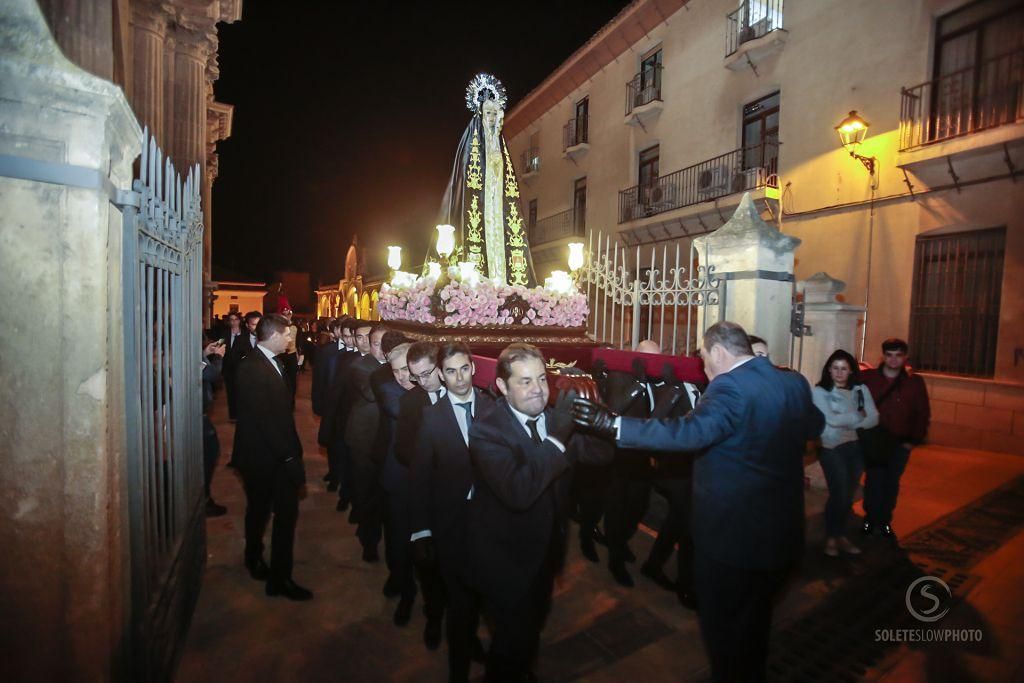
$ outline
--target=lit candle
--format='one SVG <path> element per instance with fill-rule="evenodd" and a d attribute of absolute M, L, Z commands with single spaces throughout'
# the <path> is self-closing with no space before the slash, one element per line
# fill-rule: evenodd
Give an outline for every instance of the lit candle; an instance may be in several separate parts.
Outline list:
<path fill-rule="evenodd" d="M 451 225 L 437 225 L 436 229 L 438 233 L 436 249 L 441 258 L 445 259 L 453 252 L 455 247 L 454 234 L 455 227 Z"/>
<path fill-rule="evenodd" d="M 574 272 L 579 269 L 584 265 L 584 254 L 583 250 L 584 244 L 581 242 L 573 242 L 568 244 L 569 253 L 568 258 L 568 264 L 570 271 Z"/>
<path fill-rule="evenodd" d="M 401 265 L 401 246 L 387 246 L 388 252 L 387 264 L 391 269 L 396 271 L 400 269 Z"/>

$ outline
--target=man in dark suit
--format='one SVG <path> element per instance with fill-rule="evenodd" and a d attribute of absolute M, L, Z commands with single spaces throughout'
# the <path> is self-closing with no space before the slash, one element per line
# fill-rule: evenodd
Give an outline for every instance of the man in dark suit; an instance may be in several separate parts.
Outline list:
<path fill-rule="evenodd" d="M 423 411 L 411 468 L 410 506 L 414 557 L 418 565 L 431 565 L 435 560 L 446 590 L 447 621 L 446 628 L 449 653 L 449 682 L 467 681 L 473 652 L 482 657 L 482 648 L 476 635 L 479 619 L 479 598 L 470 585 L 467 528 L 468 503 L 473 480 L 469 446 L 469 429 L 475 420 L 484 418 L 493 408 L 493 399 L 472 385 L 475 368 L 470 349 L 462 342 L 443 345 L 438 356 L 447 392 L 445 397 Z"/>
<path fill-rule="evenodd" d="M 385 348 L 392 379 L 376 385 L 374 389 L 380 411 L 380 423 L 386 432 L 385 458 L 381 468 L 380 483 L 384 493 L 384 525 L 385 559 L 389 574 L 382 591 L 386 597 L 401 597 L 392 620 L 398 626 L 406 626 L 411 616 L 411 607 L 416 595 L 416 587 L 409 545 L 408 481 L 409 475 L 408 468 L 399 462 L 395 453 L 402 398 L 417 386 L 411 381 L 407 363 L 407 353 L 412 343 L 401 343 L 389 349 L 389 335 L 398 334 L 389 332 L 384 337 L 383 347 Z"/>
<path fill-rule="evenodd" d="M 233 312 L 228 315 L 228 328 L 224 336 L 225 353 L 223 359 L 222 373 L 228 400 L 229 419 L 233 421 L 237 419 L 235 381 L 236 370 L 241 360 L 255 346 L 250 344 L 249 332 L 242 324 L 242 318 L 237 312 Z"/>
<path fill-rule="evenodd" d="M 521 683 L 529 673 L 538 649 L 540 632 L 550 607 L 554 578 L 563 565 L 566 546 L 568 488 L 574 462 L 604 452 L 566 447 L 573 430 L 570 396 L 561 396 L 554 409 L 546 409 L 549 393 L 544 359 L 537 347 L 515 343 L 503 350 L 497 362 L 497 386 L 502 395 L 491 412 L 473 421 L 468 441 L 475 472 L 468 527 L 473 580 L 482 597 L 483 608 L 493 622 L 493 637 L 486 665 L 486 680 Z"/>
<path fill-rule="evenodd" d="M 257 347 L 240 362 L 236 379 L 239 392 L 238 421 L 235 434 L 233 460 L 242 477 L 247 501 L 245 524 L 245 564 L 253 578 L 266 581 L 266 593 L 271 596 L 282 595 L 293 600 L 309 600 L 313 593 L 292 581 L 294 535 L 298 512 L 298 503 L 305 481 L 301 443 L 295 427 L 290 390 L 287 385 L 283 365 L 278 357 L 288 346 L 288 321 L 277 313 L 262 319 L 257 327 Z M 263 535 L 271 514 L 273 518 L 270 567 L 263 560 Z"/>
<path fill-rule="evenodd" d="M 311 403 L 314 414 L 320 417 L 325 416 L 325 408 L 326 394 L 338 354 L 345 350 L 345 346 L 340 334 L 340 326 L 343 319 L 331 320 L 328 328 L 331 338 L 329 342 L 315 349 L 316 360 L 313 372 L 311 390 Z"/>
<path fill-rule="evenodd" d="M 438 366 L 438 346 L 429 342 L 418 342 L 411 345 L 407 352 L 407 366 L 410 380 L 417 386 L 402 396 L 395 440 L 394 454 L 398 463 L 408 470 L 414 457 L 423 414 L 426 409 L 443 399 L 447 391 L 442 383 L 440 370 Z M 440 646 L 445 605 L 443 581 L 436 565 L 421 564 L 416 568 L 424 603 L 423 610 L 426 620 L 423 636 L 425 646 L 430 650 L 435 650 Z M 406 524 L 411 525 L 409 505 L 400 509 Z M 406 605 L 399 604 L 400 609 L 411 610 L 411 601 Z M 407 542 L 413 541 L 411 529 L 406 537 Z"/>
<path fill-rule="evenodd" d="M 372 452 L 379 420 L 379 411 L 370 383 L 371 374 L 384 363 L 384 359 L 381 343 L 385 328 L 378 325 L 360 323 L 356 329 L 356 344 L 362 357 L 353 361 L 347 374 L 347 390 L 343 408 L 345 419 L 344 439 L 350 453 L 352 473 L 352 507 L 358 523 L 357 534 L 363 549 L 362 558 L 366 563 L 379 561 L 378 546 L 382 533 L 379 513 L 374 495 L 379 477 L 379 457 Z"/>
<path fill-rule="evenodd" d="M 318 443 L 328 449 L 329 470 L 334 474 L 328 482 L 328 489 L 334 489 L 333 482 L 338 484 L 339 499 L 336 510 L 341 511 L 347 510 L 352 497 L 352 481 L 350 456 L 344 438 L 347 380 L 348 370 L 351 364 L 363 355 L 356 349 L 353 327 L 355 323 L 353 319 L 346 317 L 339 320 L 340 341 L 336 341 L 338 351 L 333 360 L 333 368 L 324 369 L 327 379 L 324 390 L 323 413 L 318 432 Z"/>
<path fill-rule="evenodd" d="M 804 518 L 803 458 L 806 442 L 822 433 L 824 418 L 812 402 L 809 386 L 800 374 L 776 369 L 768 359 L 754 356 L 744 329 L 733 322 L 720 322 L 706 330 L 701 351 L 710 384 L 694 410 L 682 419 L 654 420 L 619 418 L 606 409 L 583 399 L 575 399 L 576 422 L 627 447 L 666 451 L 705 451 L 694 461 L 693 516 L 696 591 L 701 628 L 715 681 L 764 681 L 773 602 L 802 551 Z"/>

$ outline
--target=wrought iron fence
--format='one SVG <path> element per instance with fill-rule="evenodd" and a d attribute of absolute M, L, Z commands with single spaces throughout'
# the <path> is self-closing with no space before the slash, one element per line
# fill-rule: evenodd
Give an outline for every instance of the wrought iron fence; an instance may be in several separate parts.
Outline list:
<path fill-rule="evenodd" d="M 530 245 L 537 245 L 563 238 L 577 236 L 582 237 L 586 235 L 585 214 L 580 211 L 579 215 L 574 209 L 570 209 L 539 220 L 530 230 Z"/>
<path fill-rule="evenodd" d="M 700 259 L 697 249 L 691 245 L 685 257 L 679 244 L 651 248 L 648 260 L 638 246 L 633 255 L 610 236 L 591 232 L 588 237 L 588 252 L 585 264 L 578 273 L 580 290 L 586 292 L 590 306 L 588 334 L 600 344 L 632 349 L 643 339 L 652 339 L 658 342 L 664 353 L 689 355 L 698 347 L 706 327 L 718 321 L 724 308 L 724 291 L 711 266 L 707 266 L 707 253 Z"/>
<path fill-rule="evenodd" d="M 523 174 L 531 173 L 539 171 L 540 167 L 540 152 L 539 148 L 533 147 L 522 152 L 520 158 L 520 165 Z"/>
<path fill-rule="evenodd" d="M 199 166 L 190 169 L 184 181 L 146 131 L 138 178 L 133 183 L 132 201 L 123 208 L 122 267 L 123 271 L 126 447 L 128 466 L 134 657 L 135 681 L 161 680 L 170 674 L 176 642 L 182 637 L 197 595 L 205 556 L 204 495 L 202 459 L 202 218 Z"/>
<path fill-rule="evenodd" d="M 748 191 L 767 186 L 777 186 L 778 141 L 770 140 L 757 145 L 741 148 L 660 177 L 652 183 L 634 186 L 619 192 L 619 223 L 655 215 L 736 193 Z"/>
<path fill-rule="evenodd" d="M 1018 49 L 933 80 L 901 90 L 900 151 L 976 132 L 985 129 L 1024 120 L 1024 49 Z"/>
<path fill-rule="evenodd" d="M 563 126 L 563 151 L 574 146 L 588 143 L 588 117 L 572 118 Z"/>
<path fill-rule="evenodd" d="M 660 64 L 645 69 L 636 75 L 626 83 L 627 96 L 625 114 L 629 115 L 636 108 L 662 99 L 662 74 L 663 68 Z"/>
<path fill-rule="evenodd" d="M 762 37 L 776 30 L 783 28 L 783 0 L 758 0 L 754 2 L 743 2 L 740 7 L 727 15 L 727 46 L 726 53 L 727 57 L 735 53 L 743 43 Z"/>

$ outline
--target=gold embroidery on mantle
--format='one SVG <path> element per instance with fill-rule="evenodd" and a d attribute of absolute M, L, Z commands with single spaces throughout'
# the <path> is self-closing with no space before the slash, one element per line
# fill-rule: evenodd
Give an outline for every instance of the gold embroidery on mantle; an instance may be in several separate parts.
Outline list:
<path fill-rule="evenodd" d="M 519 198 L 519 194 L 517 184 L 515 177 L 514 168 L 510 158 L 507 146 L 503 144 L 503 148 L 505 161 L 505 194 L 507 198 Z"/>
<path fill-rule="evenodd" d="M 480 144 L 478 135 L 475 130 L 471 142 L 470 159 L 467 170 L 466 181 L 467 188 L 475 190 L 483 190 L 481 165 Z"/>
<path fill-rule="evenodd" d="M 467 220 L 469 228 L 466 240 L 468 244 L 468 260 L 477 263 L 478 271 L 482 273 L 486 273 L 486 259 L 482 249 L 483 237 L 480 226 L 481 225 L 482 215 L 479 209 L 479 195 L 474 193 L 472 196 L 470 206 L 467 212 Z"/>

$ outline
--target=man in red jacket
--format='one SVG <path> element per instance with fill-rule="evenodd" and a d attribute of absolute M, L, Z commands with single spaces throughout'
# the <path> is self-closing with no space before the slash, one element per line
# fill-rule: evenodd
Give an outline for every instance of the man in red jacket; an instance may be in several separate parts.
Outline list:
<path fill-rule="evenodd" d="M 899 482 L 913 447 L 924 442 L 930 421 L 930 408 L 926 385 L 922 377 L 909 371 L 906 367 L 908 343 L 898 338 L 889 338 L 882 343 L 884 358 L 878 368 L 865 371 L 862 375 L 863 382 L 869 389 L 880 414 L 880 427 L 884 429 L 891 443 L 885 452 L 874 456 L 866 453 L 864 499 L 865 518 L 862 530 L 865 535 L 871 535 L 876 528 L 886 537 L 895 538 L 891 522 L 899 490 Z"/>

